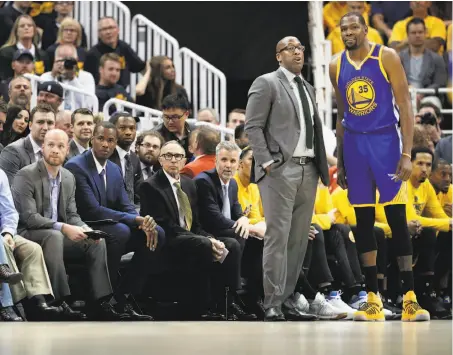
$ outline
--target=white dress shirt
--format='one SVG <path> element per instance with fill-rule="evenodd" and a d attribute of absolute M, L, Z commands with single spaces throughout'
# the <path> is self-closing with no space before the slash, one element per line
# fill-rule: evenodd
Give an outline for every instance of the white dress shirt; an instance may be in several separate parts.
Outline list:
<path fill-rule="evenodd" d="M 105 170 L 104 179 L 104 184 L 107 189 L 106 173 L 106 169 L 107 161 L 106 161 L 103 167 L 98 161 L 94 155 L 93 150 L 92 152 L 94 160 L 97 170 L 98 174 L 101 174 L 102 170 Z"/>
<path fill-rule="evenodd" d="M 73 139 L 73 141 L 75 144 L 80 154 L 84 153 L 84 152 L 89 149 L 87 148 L 85 148 L 78 143 L 76 139 Z"/>
<path fill-rule="evenodd" d="M 35 159 L 35 162 L 37 162 L 41 157 L 39 153 L 41 152 L 42 155 L 42 147 L 37 144 L 33 139 L 30 133 L 30 141 L 32 145 Z"/>
<path fill-rule="evenodd" d="M 184 216 L 182 215 L 180 206 L 177 194 L 177 188 L 173 185 L 177 182 L 178 183 L 180 183 L 180 180 L 177 180 L 172 177 L 166 172 L 162 169 L 166 176 L 169 181 L 173 191 L 176 202 L 178 207 L 179 217 L 180 226 L 183 228 L 186 228 L 186 224 L 184 218 Z"/>
<path fill-rule="evenodd" d="M 17 42 L 16 46 L 18 50 L 22 50 L 20 51 L 26 50 L 30 52 L 33 56 L 34 57 L 36 57 L 36 48 L 34 44 L 33 43 L 30 49 L 25 48 L 22 43 L 18 42 Z"/>
<path fill-rule="evenodd" d="M 125 179 L 125 171 L 126 167 L 125 166 L 126 162 L 125 157 L 129 152 L 126 151 L 117 145 L 116 148 L 117 151 L 120 159 L 121 167 L 122 171 L 123 179 Z"/>

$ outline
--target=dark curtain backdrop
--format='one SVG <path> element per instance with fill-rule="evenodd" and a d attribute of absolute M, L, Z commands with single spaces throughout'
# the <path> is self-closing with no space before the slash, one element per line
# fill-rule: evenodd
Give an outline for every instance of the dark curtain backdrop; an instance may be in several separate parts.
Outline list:
<path fill-rule="evenodd" d="M 254 79 L 260 75 L 275 70 L 278 66 L 275 57 L 275 46 L 280 39 L 288 35 L 296 35 L 307 48 L 306 55 L 306 61 L 309 56 L 308 7 L 306 2 L 216 2 L 133 1 L 124 2 L 130 9 L 133 16 L 138 13 L 142 14 L 177 39 L 181 47 L 187 47 L 196 53 L 223 72 L 227 79 L 227 102 L 228 110 L 238 107 L 245 108 L 247 100 L 247 93 Z M 305 76 L 308 70 L 306 65 Z"/>

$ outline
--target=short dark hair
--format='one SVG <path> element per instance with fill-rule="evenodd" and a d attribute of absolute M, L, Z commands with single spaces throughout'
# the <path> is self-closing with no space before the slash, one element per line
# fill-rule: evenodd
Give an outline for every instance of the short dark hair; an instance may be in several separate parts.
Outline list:
<path fill-rule="evenodd" d="M 116 112 L 110 117 L 109 122 L 115 125 L 116 125 L 119 119 L 119 118 L 123 117 L 124 118 L 131 118 L 136 122 L 135 118 L 131 113 L 127 112 Z"/>
<path fill-rule="evenodd" d="M 432 165 L 432 172 L 436 171 L 440 166 L 450 166 L 449 162 L 442 158 L 435 158 Z"/>
<path fill-rule="evenodd" d="M 432 158 L 432 161 L 434 161 L 434 154 L 428 147 L 418 146 L 420 147 L 416 147 L 412 148 L 411 153 L 411 161 L 417 160 L 416 159 L 417 154 L 422 153 L 430 154 Z"/>
<path fill-rule="evenodd" d="M 42 104 L 39 104 L 32 109 L 30 113 L 30 122 L 33 122 L 35 114 L 38 112 L 44 113 L 48 113 L 50 112 L 54 114 L 54 118 L 55 120 L 56 116 L 54 109 L 49 104 L 45 103 L 40 103 Z"/>
<path fill-rule="evenodd" d="M 425 30 L 426 30 L 426 25 L 423 19 L 417 17 L 414 17 L 407 23 L 406 28 L 406 33 L 408 33 L 409 32 L 409 28 L 411 25 L 415 25 L 422 24 Z"/>
<path fill-rule="evenodd" d="M 7 114 L 8 110 L 8 106 L 6 102 L 2 101 L 0 101 L 0 113 L 4 113 Z M 22 110 L 24 109 L 18 106 L 16 107 L 20 108 Z"/>
<path fill-rule="evenodd" d="M 91 110 L 90 110 L 86 108 L 80 108 L 73 111 L 73 113 L 71 115 L 71 123 L 73 126 L 75 122 L 75 118 L 76 114 L 87 115 L 89 115 L 93 117 L 93 121 L 94 120 L 94 116 Z"/>
<path fill-rule="evenodd" d="M 181 109 L 185 111 L 189 111 L 190 107 L 189 102 L 186 96 L 179 93 L 175 93 L 177 94 L 172 94 L 165 97 L 162 102 L 162 108 L 163 110 L 168 109 Z"/>
<path fill-rule="evenodd" d="M 155 137 L 159 139 L 161 148 L 165 142 L 165 141 L 163 137 L 159 132 L 152 130 L 147 130 L 149 131 L 144 131 L 137 135 L 136 142 L 135 146 L 140 146 L 143 142 L 146 137 L 149 136 Z"/>
<path fill-rule="evenodd" d="M 236 127 L 234 133 L 234 137 L 235 139 L 239 139 L 244 132 L 245 130 L 245 124 L 241 123 L 243 124 L 241 124 L 237 126 Z"/>
<path fill-rule="evenodd" d="M 111 123 L 107 121 L 102 121 L 102 122 L 97 123 L 93 131 L 93 136 L 95 136 L 97 132 L 97 130 L 101 127 L 103 127 L 105 129 L 113 129 L 115 131 L 115 135 L 117 131 L 115 126 Z"/>
<path fill-rule="evenodd" d="M 425 102 L 420 105 L 419 110 L 425 107 L 429 107 L 433 109 L 435 113 L 437 120 L 438 118 L 441 122 L 443 119 L 443 117 L 441 111 L 438 106 L 428 101 L 429 102 Z"/>
<path fill-rule="evenodd" d="M 362 14 L 361 14 L 357 12 L 349 12 L 342 16 L 339 23 L 341 24 L 342 20 L 345 18 L 355 16 L 358 18 L 360 24 L 364 26 L 367 26 L 366 22 Z"/>
<path fill-rule="evenodd" d="M 232 112 L 231 110 L 229 114 L 234 113 L 246 114 L 246 110 L 241 108 L 236 108 L 232 110 Z"/>
<path fill-rule="evenodd" d="M 216 155 L 216 147 L 220 142 L 220 134 L 215 130 L 207 126 L 202 126 L 197 129 L 198 133 L 196 139 L 198 148 L 202 151 L 203 154 L 210 155 Z"/>

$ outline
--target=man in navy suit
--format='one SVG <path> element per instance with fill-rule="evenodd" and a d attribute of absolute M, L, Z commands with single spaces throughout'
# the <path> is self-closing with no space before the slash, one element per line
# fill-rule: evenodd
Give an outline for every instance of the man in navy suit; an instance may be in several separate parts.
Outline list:
<path fill-rule="evenodd" d="M 111 236 L 106 238 L 109 272 L 114 290 L 118 282 L 117 277 L 122 255 L 131 251 L 135 252 L 128 271 L 117 290 L 117 298 L 124 299 L 119 306 L 124 313 L 129 313 L 138 319 L 145 317 L 136 313 L 132 308 L 127 300 L 129 295 L 140 294 L 146 282 L 149 273 L 150 263 L 156 248 L 161 249 L 165 236 L 163 229 L 157 225 L 152 217 L 148 216 L 143 217 L 138 215 L 133 204 L 129 201 L 120 169 L 116 164 L 108 160 L 116 147 L 117 139 L 117 132 L 114 125 L 105 121 L 100 123 L 95 127 L 91 141 L 92 149 L 71 159 L 64 166 L 73 173 L 76 179 L 76 198 L 77 208 L 81 217 L 89 226 L 91 221 L 96 221 L 96 228 L 107 233 Z M 107 223 L 98 223 L 104 220 L 112 220 Z"/>

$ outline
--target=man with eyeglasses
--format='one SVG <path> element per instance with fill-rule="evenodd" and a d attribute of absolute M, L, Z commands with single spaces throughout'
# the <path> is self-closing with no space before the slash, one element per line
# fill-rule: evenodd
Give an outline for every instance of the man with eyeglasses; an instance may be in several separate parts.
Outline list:
<path fill-rule="evenodd" d="M 276 58 L 280 67 L 276 71 L 263 75 L 256 79 L 249 90 L 246 117 L 245 130 L 254 153 L 254 177 L 259 187 L 267 222 L 263 253 L 263 274 L 265 321 L 307 320 L 306 307 L 300 303 L 295 291 L 298 275 L 300 275 L 307 246 L 317 187 L 318 178 L 328 187 L 329 179 L 327 162 L 322 131 L 322 124 L 317 110 L 314 89 L 303 77 L 301 73 L 304 62 L 304 47 L 296 37 L 288 36 L 279 41 L 276 47 Z"/>
<path fill-rule="evenodd" d="M 99 65 L 101 57 L 105 54 L 110 53 L 115 53 L 120 57 L 121 63 L 121 76 L 119 82 L 126 89 L 130 83 L 130 73 L 138 73 L 145 70 L 145 62 L 139 58 L 129 44 L 119 39 L 119 28 L 115 19 L 111 17 L 105 17 L 100 19 L 98 23 L 99 43 L 92 47 L 87 54 L 84 66 L 85 70 L 90 72 L 94 77 L 97 84 L 99 80 Z"/>
<path fill-rule="evenodd" d="M 164 144 L 164 140 L 162 136 L 157 132 L 153 131 L 146 131 L 139 134 L 136 141 L 135 148 L 136 153 L 139 158 L 143 181 L 154 175 L 161 167 L 159 161 L 159 157 L 162 145 Z"/>
<path fill-rule="evenodd" d="M 189 138 L 191 131 L 195 128 L 186 121 L 190 113 L 190 106 L 186 97 L 179 94 L 172 94 L 164 98 L 162 102 L 163 121 L 155 130 L 161 134 L 166 142 L 173 140 L 177 141 L 185 150 L 187 161 L 192 161 L 193 154 L 189 149 Z"/>

